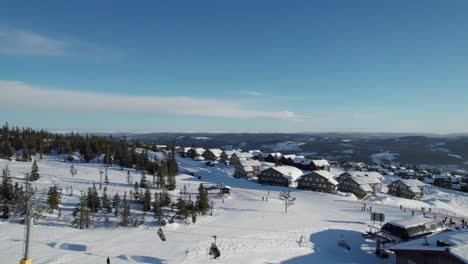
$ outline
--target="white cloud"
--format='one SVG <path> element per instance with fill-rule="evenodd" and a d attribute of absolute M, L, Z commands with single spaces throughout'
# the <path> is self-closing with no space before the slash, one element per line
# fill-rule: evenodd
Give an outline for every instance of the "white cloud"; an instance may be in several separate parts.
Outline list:
<path fill-rule="evenodd" d="M 243 90 L 238 92 L 242 95 L 253 96 L 262 96 L 263 94 L 263 93 L 255 91 L 251 91 Z"/>
<path fill-rule="evenodd" d="M 4 28 L 0 28 L 0 53 L 8 55 L 40 56 L 64 56 L 66 53 L 66 49 L 67 43 L 42 35 L 28 31 L 16 29 Z"/>
<path fill-rule="evenodd" d="M 85 41 L 73 39 L 58 38 L 49 36 L 26 30 L 8 27 L 0 27 L 0 55 L 23 56 L 54 57 L 65 57 L 86 58 L 96 60 L 103 58 L 111 58 L 120 56 L 121 54 L 113 49 L 100 47 L 99 45 Z"/>
<path fill-rule="evenodd" d="M 180 115 L 213 117 L 236 118 L 259 118 L 282 119 L 291 119 L 296 120 L 302 118 L 293 112 L 287 111 L 265 111 L 248 109 L 241 101 L 229 100 L 211 99 L 177 96 L 138 96 L 75 91 L 51 89 L 27 84 L 19 81 L 5 81 L 0 80 L 0 107 L 14 107 L 26 109 L 43 110 L 81 111 L 135 112 L 168 114 L 169 115 Z"/>

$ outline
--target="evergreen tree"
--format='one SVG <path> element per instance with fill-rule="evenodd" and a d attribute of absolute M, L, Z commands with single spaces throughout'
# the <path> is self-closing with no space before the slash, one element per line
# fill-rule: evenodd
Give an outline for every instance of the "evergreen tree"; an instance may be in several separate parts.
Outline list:
<path fill-rule="evenodd" d="M 111 213 L 112 212 L 112 208 L 109 197 L 108 198 L 107 191 L 107 187 L 104 187 L 104 188 L 101 200 L 102 200 L 102 206 L 103 210 L 107 213 Z"/>
<path fill-rule="evenodd" d="M 195 210 L 192 210 L 190 211 L 192 219 L 192 223 L 195 224 L 197 219 L 197 214 Z"/>
<path fill-rule="evenodd" d="M 116 209 L 120 207 L 120 204 L 121 200 L 119 195 L 118 194 L 117 192 L 114 196 L 112 204 L 113 208 Z"/>
<path fill-rule="evenodd" d="M 161 198 L 160 196 L 161 202 L 161 204 L 164 208 L 164 206 L 168 206 L 172 204 L 171 198 L 169 194 L 166 190 L 163 190 L 161 194 Z"/>
<path fill-rule="evenodd" d="M 167 167 L 165 162 L 162 162 L 159 167 L 158 170 L 158 176 L 157 187 L 160 188 L 165 188 L 166 186 L 166 185 Z"/>
<path fill-rule="evenodd" d="M 13 198 L 14 192 L 14 188 L 13 186 L 9 168 L 8 167 L 8 163 L 2 171 L 2 181 L 0 187 L 0 201 L 8 202 L 12 200 Z"/>
<path fill-rule="evenodd" d="M 155 192 L 154 197 L 153 208 L 154 218 L 158 220 L 159 223 L 161 223 L 162 217 L 162 209 L 160 197 L 157 192 Z"/>
<path fill-rule="evenodd" d="M 148 187 L 147 178 L 146 180 L 146 175 L 143 171 L 141 175 L 140 186 L 142 188 L 146 188 Z"/>
<path fill-rule="evenodd" d="M 132 180 L 131 174 L 130 171 L 127 171 L 127 183 L 130 184 L 131 184 Z"/>
<path fill-rule="evenodd" d="M 107 186 L 109 183 L 108 171 L 106 167 L 105 172 L 105 177 L 104 182 Z"/>
<path fill-rule="evenodd" d="M 167 161 L 168 175 L 173 176 L 175 176 L 178 172 L 179 171 L 178 164 L 174 156 Z"/>
<path fill-rule="evenodd" d="M 47 197 L 47 202 L 51 211 L 58 209 L 61 202 L 61 194 L 57 186 L 55 185 L 51 187 L 49 187 L 49 189 Z"/>
<path fill-rule="evenodd" d="M 36 181 L 40 178 L 38 164 L 37 166 L 36 160 L 34 160 L 31 172 L 29 176 L 29 180 L 32 181 Z"/>
<path fill-rule="evenodd" d="M 210 207 L 208 195 L 208 193 L 204 187 L 201 183 L 198 189 L 198 193 L 197 197 L 196 206 L 199 212 L 203 213 L 201 214 L 206 214 L 208 210 Z"/>
<path fill-rule="evenodd" d="M 101 209 L 101 205 L 99 195 L 96 188 L 95 184 L 93 182 L 93 186 L 92 188 L 88 188 L 87 199 L 88 207 L 91 211 L 91 213 L 96 213 Z"/>
<path fill-rule="evenodd" d="M 121 216 L 121 220 L 120 225 L 126 227 L 128 227 L 130 223 L 130 206 L 128 200 L 127 202 L 127 197 L 126 193 L 124 193 L 123 202 L 123 206 Z"/>
<path fill-rule="evenodd" d="M 180 195 L 176 204 L 176 205 L 178 212 L 177 214 L 185 219 L 188 217 L 188 213 L 186 201 L 183 196 L 184 195 Z"/>
<path fill-rule="evenodd" d="M 168 180 L 167 183 L 166 188 L 169 190 L 175 190 L 176 188 L 176 180 L 175 175 L 169 175 L 167 179 Z"/>
<path fill-rule="evenodd" d="M 25 203 L 25 193 L 21 184 L 21 186 L 16 182 L 14 186 L 13 194 L 13 198 L 12 199 L 13 203 L 17 205 L 16 207 L 19 208 L 23 208 Z M 0 201 L 2 200 L 0 197 Z"/>
<path fill-rule="evenodd" d="M 90 222 L 91 222 L 90 215 L 90 211 L 88 207 L 87 206 L 87 201 L 86 194 L 82 193 L 80 198 L 80 202 L 73 212 L 74 219 L 73 224 L 76 228 L 82 229 L 89 228 Z"/>
<path fill-rule="evenodd" d="M 134 186 L 133 195 L 135 200 L 139 200 L 140 198 L 139 186 L 141 186 L 137 183 L 139 182 L 135 182 Z"/>
<path fill-rule="evenodd" d="M 143 207 L 142 210 L 143 212 L 147 212 L 151 210 L 151 194 L 149 190 L 150 189 L 146 189 L 146 190 L 143 196 L 142 197 L 142 203 Z"/>

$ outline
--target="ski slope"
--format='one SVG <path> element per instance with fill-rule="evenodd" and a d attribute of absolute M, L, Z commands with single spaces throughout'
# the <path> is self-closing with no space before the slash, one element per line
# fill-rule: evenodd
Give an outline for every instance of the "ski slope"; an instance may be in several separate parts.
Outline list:
<path fill-rule="evenodd" d="M 233 168 L 219 164 L 215 167 L 207 167 L 202 163 L 186 159 L 179 159 L 179 165 L 183 171 L 196 171 L 201 179 L 184 174 L 177 175 L 178 189 L 186 185 L 189 193 L 194 196 L 199 183 L 225 184 L 232 187 L 232 195 L 224 201 L 211 195 L 216 205 L 212 216 L 203 216 L 198 218 L 195 224 L 179 222 L 162 227 L 168 240 L 163 243 L 155 233 L 159 227 L 151 214 L 147 215 L 145 224 L 136 228 L 132 227 L 126 228 L 117 226 L 118 219 L 110 217 L 110 225 L 103 224 L 102 215 L 98 215 L 94 226 L 87 230 L 81 230 L 71 227 L 72 218 L 71 213 L 78 200 L 80 190 L 85 190 L 94 182 L 98 184 L 100 164 L 74 163 L 79 172 L 73 179 L 70 174 L 70 165 L 55 157 L 48 157 L 38 162 L 42 179 L 35 183 L 38 188 L 38 199 L 44 199 L 46 188 L 55 183 L 62 187 L 73 186 L 73 196 L 62 195 L 62 216 L 59 220 L 56 214 L 49 215 L 38 221 L 34 227 L 32 249 L 33 263 L 38 264 L 78 263 L 85 264 L 105 263 L 105 259 L 109 256 L 112 263 L 286 263 L 394 263 L 393 255 L 389 260 L 378 259 L 373 253 L 375 243 L 362 238 L 361 233 L 368 230 L 370 214 L 361 210 L 363 203 L 355 201 L 354 196 L 334 195 L 289 189 L 297 199 L 295 205 L 289 208 L 286 215 L 282 204 L 278 197 L 278 193 L 286 188 L 279 187 L 264 186 L 242 179 L 232 178 Z M 2 264 L 18 263 L 21 258 L 23 250 L 24 227 L 16 221 L 0 221 L 0 253 L 2 257 Z M 127 184 L 126 173 L 118 168 L 110 168 L 108 194 L 112 197 L 115 192 L 122 193 L 131 190 L 133 186 Z M 403 212 L 393 205 L 381 204 L 372 204 L 374 211 L 385 213 L 387 220 L 409 217 L 411 212 Z M 33 164 L 0 160 L 1 169 L 8 163 L 15 181 L 21 180 Z M 213 236 L 217 236 L 217 244 L 221 252 L 221 257 L 213 261 L 208 254 L 208 249 L 213 240 Z M 340 239 L 346 240 L 351 246 L 350 251 L 337 246 Z M 140 181 L 140 173 L 132 171 L 133 181 Z M 262 196 L 268 198 L 268 202 L 262 200 Z"/>

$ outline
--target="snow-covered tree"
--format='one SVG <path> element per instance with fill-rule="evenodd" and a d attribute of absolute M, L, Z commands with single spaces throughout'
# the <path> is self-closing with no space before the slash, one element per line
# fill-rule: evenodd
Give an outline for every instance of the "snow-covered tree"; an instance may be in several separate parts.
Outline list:
<path fill-rule="evenodd" d="M 73 224 L 76 228 L 82 229 L 89 228 L 90 222 L 91 224 L 90 210 L 87 206 L 87 201 L 86 194 L 82 193 L 80 198 L 80 202 L 73 212 L 74 219 Z"/>
<path fill-rule="evenodd" d="M 29 180 L 32 181 L 37 181 L 40 177 L 39 170 L 36 160 L 34 160 L 32 167 L 31 172 L 29 176 Z"/>
<path fill-rule="evenodd" d="M 127 196 L 125 192 L 124 195 L 122 204 L 123 206 L 121 216 L 121 220 L 120 225 L 126 227 L 128 227 L 130 223 L 130 205 L 127 199 Z"/>
<path fill-rule="evenodd" d="M 143 196 L 142 197 L 142 201 L 143 209 L 142 207 L 143 212 L 147 212 L 151 210 L 151 194 L 149 190 L 150 189 L 146 189 L 146 190 Z"/>
<path fill-rule="evenodd" d="M 51 187 L 50 186 L 47 196 L 47 202 L 51 211 L 58 209 L 61 202 L 61 193 L 56 185 L 55 185 Z"/>

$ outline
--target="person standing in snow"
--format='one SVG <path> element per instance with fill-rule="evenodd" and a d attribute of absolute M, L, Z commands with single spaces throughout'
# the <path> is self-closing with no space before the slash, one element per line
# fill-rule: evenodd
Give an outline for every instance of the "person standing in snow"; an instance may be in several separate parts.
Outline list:
<path fill-rule="evenodd" d="M 107 264 L 110 264 L 110 258 L 108 257 L 106 261 Z"/>

